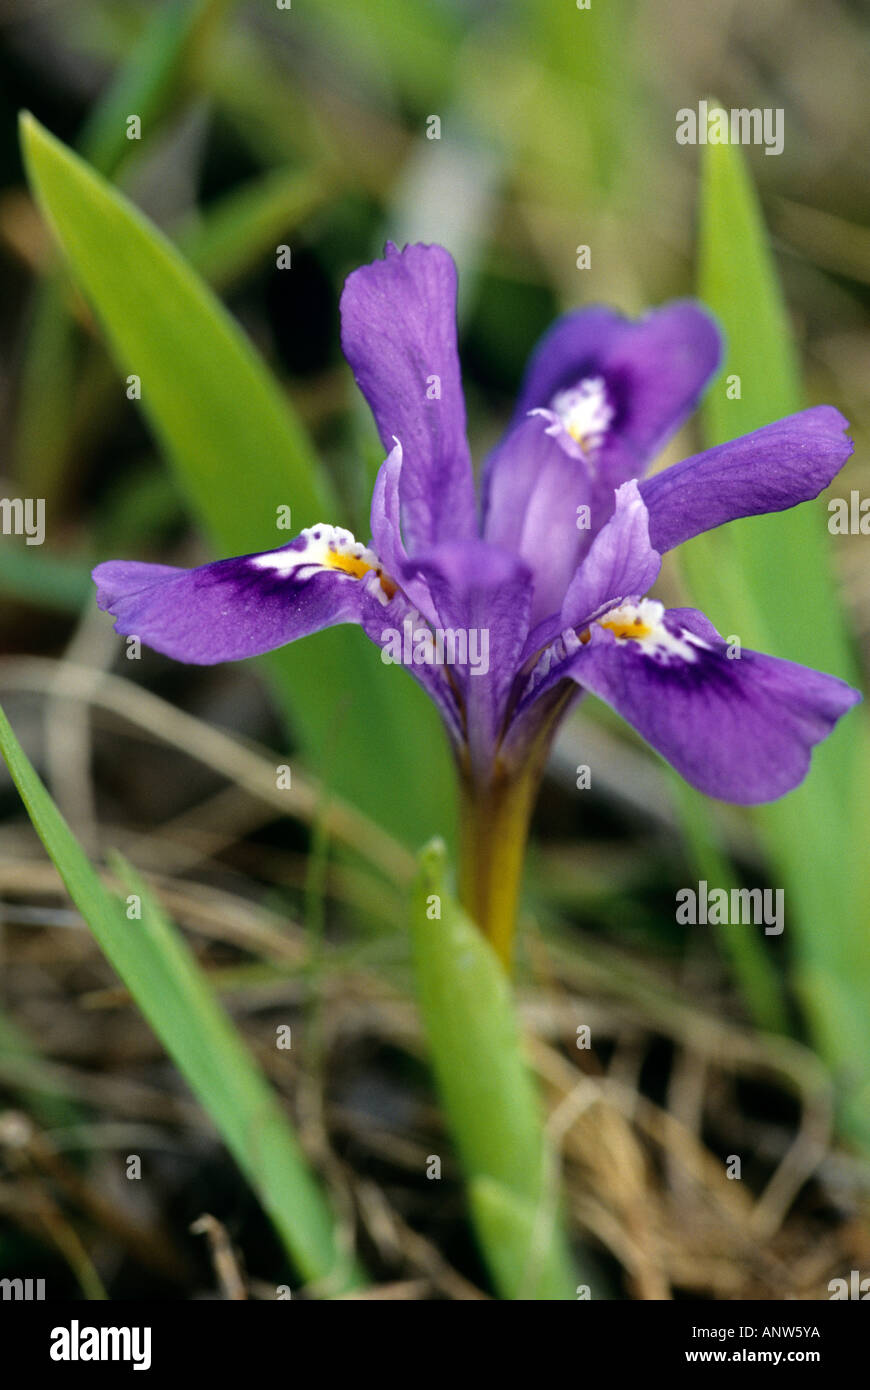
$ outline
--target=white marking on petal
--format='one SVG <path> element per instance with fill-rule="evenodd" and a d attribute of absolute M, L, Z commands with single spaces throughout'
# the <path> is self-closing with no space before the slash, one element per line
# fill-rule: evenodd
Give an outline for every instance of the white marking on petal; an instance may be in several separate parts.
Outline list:
<path fill-rule="evenodd" d="M 356 540 L 349 530 L 322 523 L 301 531 L 299 539 L 304 538 L 304 545 L 293 545 L 252 557 L 250 563 L 256 568 L 271 569 L 281 574 L 289 575 L 306 568 L 319 568 L 343 570 L 352 577 L 361 578 L 367 570 L 379 570 L 378 557 L 372 551 Z M 358 566 L 360 573 L 354 573 Z"/>
<path fill-rule="evenodd" d="M 391 601 L 399 587 L 383 570 L 375 552 L 356 541 L 348 530 L 321 523 L 303 531 L 294 543 L 278 550 L 250 557 L 249 563 L 255 568 L 271 570 L 280 576 L 309 578 L 317 572 L 331 572 L 357 582 L 363 581 L 369 593 L 374 594 L 384 607 Z"/>
<path fill-rule="evenodd" d="M 558 392 L 551 401 L 550 408 L 555 413 L 564 429 L 586 454 L 595 452 L 603 443 L 612 422 L 615 413 L 609 399 L 605 382 L 602 377 L 590 377 L 580 381 L 577 386 Z"/>
<path fill-rule="evenodd" d="M 596 619 L 597 624 L 614 633 L 617 640 L 633 642 L 642 654 L 663 664 L 670 664 L 676 659 L 686 662 L 697 661 L 697 649 L 711 650 L 709 643 L 682 627 L 678 633 L 672 632 L 664 623 L 665 610 L 661 602 L 646 598 L 637 602 L 625 603 L 609 610 Z"/>

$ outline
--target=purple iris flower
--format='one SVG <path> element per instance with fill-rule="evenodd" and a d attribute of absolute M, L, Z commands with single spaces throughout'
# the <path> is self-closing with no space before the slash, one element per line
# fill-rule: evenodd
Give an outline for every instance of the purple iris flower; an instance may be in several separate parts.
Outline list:
<path fill-rule="evenodd" d="M 456 335 L 456 270 L 450 255 L 439 246 L 388 247 L 384 258 L 349 275 L 341 301 L 342 345 L 389 452 L 374 485 L 368 547 L 345 530 L 320 522 L 281 548 L 190 569 L 114 560 L 94 569 L 99 605 L 116 616 L 116 628 L 181 661 L 205 664 L 250 657 L 337 623 L 359 623 L 387 658 L 404 661 L 438 704 L 467 785 L 509 778 L 542 754 L 559 717 L 583 690 L 602 698 L 693 785 L 722 800 L 749 804 L 777 798 L 802 781 L 812 750 L 860 695 L 838 678 L 750 650 L 731 660 L 726 644 L 703 614 L 693 609 L 667 609 L 650 595 L 665 551 L 702 532 L 743 516 L 778 511 L 817 497 L 852 453 L 843 417 L 829 405 L 808 409 L 644 478 L 650 459 L 688 416 L 720 360 L 719 334 L 710 317 L 692 301 L 673 302 L 634 322 L 607 308 L 580 309 L 559 319 L 532 354 L 509 428 L 484 465 L 478 506 L 467 439 Z"/>

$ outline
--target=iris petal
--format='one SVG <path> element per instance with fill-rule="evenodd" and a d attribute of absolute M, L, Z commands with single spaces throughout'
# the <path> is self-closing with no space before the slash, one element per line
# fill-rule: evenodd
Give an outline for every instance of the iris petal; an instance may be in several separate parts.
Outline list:
<path fill-rule="evenodd" d="M 341 299 L 342 346 L 359 386 L 372 411 L 385 449 L 398 438 L 404 451 L 400 493 L 405 532 L 411 548 L 476 533 L 476 509 L 456 336 L 457 277 L 453 258 L 440 246 L 411 245 L 400 252 L 388 243 L 385 258 L 357 270 L 348 277 Z"/>
<path fill-rule="evenodd" d="M 722 347 L 715 323 L 702 306 L 691 301 L 674 301 L 634 322 L 613 310 L 596 306 L 568 313 L 556 322 L 533 351 L 516 406 L 515 421 L 535 408 L 551 408 L 558 394 L 591 379 L 602 378 L 615 413 L 609 436 L 634 458 L 633 475 L 640 476 L 653 455 L 686 420 L 717 367 Z M 609 443 L 603 447 L 603 471 L 610 475 L 614 486 L 628 477 L 626 459 L 608 458 Z"/>
<path fill-rule="evenodd" d="M 578 569 L 567 591 L 561 612 L 560 628 L 575 628 L 583 624 L 605 604 L 613 604 L 623 599 L 645 595 L 657 578 L 661 562 L 659 554 L 650 545 L 647 509 L 634 480 L 618 488 L 614 514 L 596 537 L 585 560 Z"/>
<path fill-rule="evenodd" d="M 93 570 L 99 606 L 116 616 L 115 630 L 122 634 L 137 636 L 149 646 L 180 661 L 201 665 L 241 659 L 260 654 L 335 624 L 362 621 L 363 608 L 389 601 L 377 575 L 378 559 L 347 532 L 324 524 L 309 528 L 288 545 L 272 551 L 223 560 L 189 570 L 124 561 L 105 562 Z"/>
<path fill-rule="evenodd" d="M 839 718 L 862 697 L 842 680 L 787 661 L 747 650 L 729 659 L 729 648 L 703 614 L 691 609 L 674 609 L 663 615 L 666 640 L 621 638 L 595 624 L 589 640 L 566 665 L 565 674 L 610 705 L 692 785 L 711 796 L 744 805 L 774 800 L 796 787 L 808 772 L 811 749 L 829 734 Z"/>
<path fill-rule="evenodd" d="M 697 535 L 737 518 L 779 511 L 816 497 L 830 482 L 852 453 L 853 443 L 843 432 L 849 424 L 836 408 L 824 405 L 810 408 L 680 462 L 641 482 L 640 491 L 649 511 L 652 544 L 662 553 Z"/>

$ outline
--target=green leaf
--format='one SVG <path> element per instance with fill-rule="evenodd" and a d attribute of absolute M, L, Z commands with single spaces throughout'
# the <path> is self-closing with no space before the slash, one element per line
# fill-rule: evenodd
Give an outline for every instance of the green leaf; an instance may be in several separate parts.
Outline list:
<path fill-rule="evenodd" d="M 492 948 L 451 897 L 445 883 L 446 855 L 443 845 L 434 841 L 422 854 L 414 895 L 412 929 L 419 1002 L 437 1084 L 469 1187 L 472 1214 L 483 1253 L 499 1293 L 505 1298 L 574 1298 L 577 1280 L 559 1218 L 556 1165 L 545 1138 L 541 1105 L 523 1054 L 509 980 Z"/>
<path fill-rule="evenodd" d="M 56 557 L 45 551 L 38 552 L 24 546 L 17 546 L 7 538 L 0 551 L 0 596 L 29 604 L 54 608 L 79 615 L 93 593 L 89 564 L 84 559 L 68 556 Z"/>
<path fill-rule="evenodd" d="M 546 102 L 535 101 L 528 115 L 536 124 L 539 142 L 542 135 L 561 136 L 556 147 L 546 152 L 547 157 L 560 159 L 568 170 L 580 157 L 583 182 L 593 181 L 602 203 L 629 173 L 631 160 L 628 156 L 638 124 L 638 103 L 631 61 L 636 18 L 633 0 L 607 0 L 607 4 L 593 3 L 585 10 L 572 3 L 519 6 L 517 11 L 520 24 L 528 26 L 528 49 L 543 59 L 550 93 Z"/>
<path fill-rule="evenodd" d="M 21 120 L 26 163 L 36 195 L 67 256 L 75 280 L 93 306 L 121 372 L 141 377 L 142 407 L 195 512 L 221 553 L 236 554 L 267 549 L 289 537 L 275 527 L 278 506 L 291 505 L 294 531 L 317 521 L 341 521 L 332 489 L 290 405 L 237 325 L 168 241 L 132 205 L 27 114 Z M 386 667 L 359 631 L 339 628 L 284 648 L 267 659 L 277 689 L 313 769 L 331 789 L 354 801 L 411 845 L 452 821 L 452 767 L 436 711 L 406 674 Z"/>
<path fill-rule="evenodd" d="M 69 1083 L 58 1077 L 51 1064 L 45 1061 L 31 1038 L 9 1018 L 0 1013 L 0 1075 L 4 1088 L 19 1093 L 28 1113 L 40 1124 L 50 1128 L 72 1125 L 82 1119 L 82 1107 L 73 1097 Z"/>
<path fill-rule="evenodd" d="M 170 0 L 151 13 L 141 36 L 94 105 L 78 140 L 82 155 L 99 171 L 110 176 L 127 155 L 140 154 L 177 97 L 185 65 L 211 25 L 226 7 L 226 0 L 196 0 L 190 4 Z M 74 415 L 76 370 L 79 357 L 79 334 L 68 308 L 69 288 L 66 274 L 50 271 L 36 287 L 30 327 L 23 354 L 14 445 L 16 471 L 34 495 L 50 497 L 59 494 L 74 446 Z M 128 141 L 126 117 L 136 113 L 142 122 L 142 141 Z"/>
<path fill-rule="evenodd" d="M 761 938 L 740 923 L 718 924 L 715 928 L 720 949 L 730 966 L 750 1017 L 757 1027 L 773 1033 L 788 1033 L 790 1020 L 783 996 L 783 982 Z M 740 886 L 732 864 L 719 845 L 710 801 L 674 773 L 669 779 L 672 788 L 674 804 L 682 824 L 690 870 L 696 877 L 729 893 Z"/>
<path fill-rule="evenodd" d="M 366 0 L 343 0 L 341 6 L 320 5 L 300 6 L 299 23 L 309 30 L 309 41 L 317 47 L 339 44 L 347 56 L 346 61 L 365 75 L 367 82 L 402 91 L 414 105 L 444 93 L 466 30 L 466 20 L 462 12 L 449 5 L 421 5 L 415 0 L 390 0 L 389 5 L 372 5 Z"/>
<path fill-rule="evenodd" d="M 793 934 L 794 980 L 821 1054 L 840 1082 L 844 1122 L 851 1134 L 870 1146 L 870 1089 L 855 1058 L 870 1054 L 870 934 L 858 928 L 868 897 L 868 817 L 865 791 L 870 762 L 866 714 L 860 708 L 847 715 L 830 739 L 815 751 L 811 771 L 803 786 L 783 800 L 755 812 L 757 827 L 770 857 L 775 881 L 785 888 L 787 931 Z M 825 502 L 820 500 L 782 513 L 744 520 L 693 542 L 682 551 L 694 597 L 724 634 L 738 634 L 742 643 L 856 681 L 856 666 L 832 567 Z M 701 202 L 699 295 L 722 322 L 728 347 L 724 374 L 740 376 L 741 399 L 728 400 L 722 377 L 710 389 L 704 413 L 705 434 L 710 445 L 745 433 L 803 406 L 795 349 L 754 190 L 739 146 L 705 146 Z"/>
<path fill-rule="evenodd" d="M 93 107 L 78 141 L 82 155 L 98 170 L 109 174 L 129 154 L 136 152 L 136 144 L 127 139 L 127 116 L 139 115 L 144 135 L 178 97 L 184 68 L 210 28 L 227 8 L 229 0 L 167 0 L 150 13 L 141 36 L 128 57 L 118 68 L 106 90 Z"/>
<path fill-rule="evenodd" d="M 701 196 L 699 296 L 716 314 L 725 332 L 727 355 L 722 374 L 707 394 L 703 412 L 705 434 L 710 445 L 729 440 L 804 407 L 795 345 L 748 170 L 738 145 L 709 145 L 705 147 Z M 809 503 L 782 513 L 746 519 L 708 539 L 728 547 L 728 562 L 742 574 L 742 586 L 729 588 L 732 630 L 741 632 L 745 646 L 758 635 L 777 634 L 777 653 L 796 661 L 809 661 L 846 678 L 854 678 L 854 663 L 833 577 L 824 503 Z M 728 399 L 725 382 L 733 375 L 740 376 L 740 399 Z M 796 580 L 799 576 L 800 610 L 796 613 Z"/>
<path fill-rule="evenodd" d="M 227 1146 L 266 1209 L 291 1259 L 307 1280 L 330 1280 L 330 1292 L 338 1293 L 357 1285 L 362 1277 L 338 1245 L 335 1222 L 323 1192 L 310 1171 L 283 1110 L 223 1010 L 218 1006 L 185 942 L 129 868 L 120 868 L 130 890 L 141 898 L 141 920 L 128 920 L 124 904 L 106 890 L 24 753 L 2 710 L 0 710 L 0 748 L 36 831 L 57 868 L 72 899 L 89 926 L 106 957 L 130 991 L 142 1013 L 217 1126 Z"/>
<path fill-rule="evenodd" d="M 486 1253 L 496 1288 L 518 1289 L 511 1297 L 549 1301 L 562 1301 L 575 1295 L 574 1290 L 568 1292 L 570 1280 L 576 1277 L 568 1261 L 545 1255 L 544 1243 L 552 1237 L 546 1224 L 540 1221 L 539 1207 L 524 1200 L 507 1187 L 488 1177 L 471 1179 L 468 1189 L 469 1203 L 480 1242 Z M 517 1271 L 530 1270 L 517 1287 Z M 537 1261 L 534 1252 L 542 1252 Z"/>

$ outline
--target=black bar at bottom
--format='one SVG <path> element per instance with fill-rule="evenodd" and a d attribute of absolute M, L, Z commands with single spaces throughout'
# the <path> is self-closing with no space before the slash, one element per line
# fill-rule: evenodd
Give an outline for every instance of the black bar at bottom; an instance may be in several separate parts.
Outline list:
<path fill-rule="evenodd" d="M 306 1378 L 336 1363 L 335 1327 L 343 1328 L 342 1350 L 370 1379 L 387 1381 L 414 1373 L 416 1358 L 409 1356 L 407 1318 L 416 1316 L 406 1301 L 389 1321 L 370 1322 L 377 1299 L 342 1300 L 357 1305 L 348 1314 L 303 1299 L 232 1303 L 208 1301 L 148 1303 L 26 1302 L 0 1301 L 0 1351 L 4 1365 L 21 1372 L 48 1372 L 51 1377 L 98 1376 L 102 1370 L 160 1377 L 168 1372 L 193 1371 L 222 1383 L 233 1376 L 299 1372 L 299 1349 L 322 1360 L 306 1368 Z M 501 1349 L 515 1355 L 520 1337 L 526 1364 L 540 1357 L 542 1374 L 551 1374 L 555 1335 L 564 1372 L 570 1365 L 579 1374 L 606 1359 L 608 1371 L 697 1371 L 744 1366 L 778 1370 L 808 1366 L 829 1375 L 861 1365 L 870 1331 L 869 1310 L 859 1300 L 822 1302 L 706 1303 L 579 1302 L 552 1314 L 557 1320 L 543 1329 L 536 1316 L 525 1331 L 523 1309 L 511 1304 L 504 1330 L 495 1340 L 489 1319 L 502 1317 L 494 1303 L 488 1313 L 478 1303 L 473 1314 L 449 1313 L 444 1302 L 427 1315 L 421 1344 L 427 1381 L 431 1380 L 436 1360 L 456 1371 L 469 1341 L 455 1341 L 451 1333 L 473 1334 L 478 1352 L 486 1345 L 489 1375 Z M 452 1317 L 473 1316 L 473 1322 L 453 1324 Z"/>

